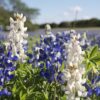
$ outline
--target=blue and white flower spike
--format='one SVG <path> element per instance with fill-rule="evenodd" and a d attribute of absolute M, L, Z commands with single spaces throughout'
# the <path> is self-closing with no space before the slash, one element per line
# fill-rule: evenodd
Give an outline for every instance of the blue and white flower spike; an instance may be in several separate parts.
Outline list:
<path fill-rule="evenodd" d="M 71 34 L 71 38 L 66 46 L 66 50 L 68 54 L 67 55 L 66 67 L 65 68 L 63 71 L 63 74 L 62 78 L 65 82 L 66 84 L 67 82 L 67 86 L 64 87 L 65 93 L 66 95 L 67 93 L 67 100 L 76 100 L 78 98 L 86 96 L 87 93 L 85 88 L 82 84 L 86 82 L 86 79 L 83 79 L 82 77 L 85 71 L 85 69 L 83 65 L 81 64 L 83 59 L 82 55 L 85 53 L 83 52 L 81 47 L 80 44 L 79 40 L 80 36 L 79 34 Z M 77 97 L 76 95 L 77 93 Z"/>
<path fill-rule="evenodd" d="M 12 18 L 10 18 L 10 32 L 8 36 L 8 40 L 6 44 L 7 50 L 8 48 L 12 49 L 13 54 L 17 55 L 21 61 L 25 59 L 26 58 L 26 54 L 25 53 L 26 47 L 25 47 L 27 44 L 27 40 L 26 39 L 28 36 L 29 35 L 24 33 L 27 31 L 27 27 L 24 27 L 24 24 L 26 20 L 26 17 L 22 15 L 24 14 L 17 14 L 19 13 L 15 14 L 14 13 L 15 20 Z"/>

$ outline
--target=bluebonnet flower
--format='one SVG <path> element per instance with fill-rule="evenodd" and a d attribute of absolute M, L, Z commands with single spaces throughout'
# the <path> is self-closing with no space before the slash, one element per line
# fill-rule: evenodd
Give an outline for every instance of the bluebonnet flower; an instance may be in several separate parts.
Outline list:
<path fill-rule="evenodd" d="M 6 53 L 6 52 L 3 46 L 0 46 L 0 96 L 5 95 L 10 95 L 11 93 L 11 91 L 10 93 L 6 87 L 5 88 L 6 83 L 10 81 L 10 80 L 14 78 L 14 76 L 13 72 L 16 68 L 16 62 L 18 59 L 18 57 L 13 55 L 11 51 L 10 51 Z"/>
<path fill-rule="evenodd" d="M 33 64 L 33 66 L 39 67 L 40 69 L 40 75 L 46 79 L 49 81 L 47 82 L 51 82 L 57 80 L 60 82 L 61 82 L 61 77 L 60 79 L 61 73 L 61 71 L 60 71 L 62 64 L 67 57 L 66 57 L 67 55 L 65 47 L 65 42 L 69 42 L 68 41 L 70 37 L 70 35 L 66 33 L 62 32 L 64 33 L 59 34 L 59 33 L 55 35 L 50 31 L 50 26 L 48 31 L 48 29 L 46 29 L 47 31 L 45 35 L 41 35 L 40 39 L 40 43 L 37 43 L 35 47 L 33 49 L 33 54 L 28 55 L 30 56 L 29 62 Z"/>
<path fill-rule="evenodd" d="M 37 65 L 42 69 L 41 72 L 46 79 L 48 79 L 49 82 L 53 81 L 55 78 L 56 71 L 57 72 L 59 72 L 59 67 L 61 67 L 63 61 L 64 55 L 61 55 L 62 52 L 63 54 L 63 49 L 59 43 L 59 42 L 56 41 L 56 37 L 52 37 L 52 35 L 50 36 L 48 36 L 43 39 L 43 43 L 42 41 L 39 46 L 35 47 L 35 53 L 37 53 L 37 54 L 35 58 L 37 61 Z M 46 66 L 46 70 L 43 70 L 44 63 Z"/>
<path fill-rule="evenodd" d="M 94 38 L 90 40 L 90 44 L 91 46 L 98 45 L 100 48 L 100 36 L 96 36 L 98 37 L 94 37 Z"/>
<path fill-rule="evenodd" d="M 82 49 L 85 50 L 89 47 L 87 46 L 90 46 L 90 42 L 87 38 L 87 34 L 85 33 L 84 32 L 79 40 L 81 44 Z"/>
<path fill-rule="evenodd" d="M 96 96 L 100 96 L 100 75 L 97 75 L 99 76 L 95 76 L 90 82 L 92 82 L 90 84 L 86 83 L 83 85 L 86 87 L 87 91 L 87 96 L 89 97 L 95 94 Z"/>
<path fill-rule="evenodd" d="M 4 95 L 8 96 L 11 95 L 11 91 L 10 93 L 5 87 L 5 89 L 0 91 L 0 96 Z"/>
<path fill-rule="evenodd" d="M 36 45 L 33 49 L 33 54 L 29 55 L 30 57 L 29 62 L 33 64 L 33 66 L 36 66 L 40 68 L 41 69 L 40 71 L 40 75 L 47 79 L 50 83 L 51 82 L 55 80 L 57 80 L 61 82 L 62 81 L 61 79 L 62 73 L 61 75 L 60 69 L 62 65 L 63 62 L 67 60 L 66 44 L 68 44 L 70 40 L 73 35 L 74 34 L 78 34 L 75 32 L 72 31 L 74 30 L 68 31 L 67 31 L 60 33 L 60 32 L 55 35 L 51 32 L 51 30 L 50 26 L 47 25 L 46 28 L 46 33 L 45 35 L 41 35 L 40 38 L 40 42 L 36 44 Z"/>
<path fill-rule="evenodd" d="M 78 35 L 78 38 L 80 39 L 78 39 L 80 43 L 80 45 L 84 51 L 90 44 L 90 42 L 87 38 L 86 33 L 80 34 L 83 36 L 79 36 L 81 35 L 79 34 L 74 30 L 69 30 L 71 31 L 65 31 L 61 33 L 59 32 L 56 34 L 57 40 L 58 41 L 61 43 L 68 43 L 73 35 Z"/>

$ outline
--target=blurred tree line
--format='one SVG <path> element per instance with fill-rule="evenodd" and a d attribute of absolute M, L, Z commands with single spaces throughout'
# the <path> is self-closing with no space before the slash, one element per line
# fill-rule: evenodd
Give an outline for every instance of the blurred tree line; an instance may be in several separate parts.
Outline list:
<path fill-rule="evenodd" d="M 62 22 L 58 24 L 54 23 L 52 23 L 50 24 L 52 28 L 83 28 L 87 27 L 85 28 L 90 27 L 100 27 L 100 19 L 94 18 L 90 18 L 92 19 L 84 20 L 80 20 L 67 22 L 66 20 L 66 22 Z M 46 24 L 42 24 L 41 23 L 40 28 L 44 28 Z"/>
<path fill-rule="evenodd" d="M 38 25 L 32 23 L 31 20 L 37 17 L 38 14 L 39 16 L 39 10 L 35 8 L 31 8 L 27 6 L 24 2 L 21 1 L 23 0 L 0 0 L 0 16 L 1 14 L 0 19 L 0 27 L 2 25 L 4 29 L 5 30 L 6 30 L 6 26 L 9 25 L 9 17 L 14 15 L 12 14 L 14 13 L 18 13 L 16 12 L 21 13 L 23 13 L 27 18 L 27 19 L 26 23 L 25 23 L 28 28 L 29 31 L 31 31 L 39 27 L 38 26 Z"/>
<path fill-rule="evenodd" d="M 23 2 L 21 1 L 23 0 L 0 0 L 0 16 L 1 14 L 0 19 L 0 27 L 2 26 L 4 30 L 7 30 L 6 26 L 10 25 L 9 24 L 9 17 L 14 15 L 12 14 L 17 12 L 19 13 L 23 13 L 27 18 L 27 19 L 26 23 L 25 23 L 28 28 L 28 31 L 32 31 L 39 28 L 45 28 L 45 25 L 47 24 L 40 24 L 42 25 L 34 24 L 33 25 L 32 20 L 36 18 L 39 14 L 39 9 L 34 8 L 30 8 L 28 5 Z M 52 23 L 50 24 L 52 28 L 74 28 L 89 27 L 100 27 L 100 19 L 94 18 L 86 20 L 69 21 L 71 22 L 68 21 L 62 22 L 58 24 L 56 23 Z"/>

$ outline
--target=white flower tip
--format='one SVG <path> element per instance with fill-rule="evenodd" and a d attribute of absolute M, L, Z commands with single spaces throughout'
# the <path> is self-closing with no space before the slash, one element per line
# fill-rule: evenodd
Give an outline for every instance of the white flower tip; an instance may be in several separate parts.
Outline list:
<path fill-rule="evenodd" d="M 25 26 L 24 31 L 27 31 L 27 27 L 26 28 Z"/>
<path fill-rule="evenodd" d="M 71 66 L 73 66 L 72 62 L 69 62 L 69 66 L 73 67 Z"/>
<path fill-rule="evenodd" d="M 12 17 L 10 17 L 10 22 L 13 23 L 14 21 Z"/>
<path fill-rule="evenodd" d="M 14 17 L 17 17 L 21 19 L 23 18 L 23 14 L 22 13 L 20 14 L 18 13 L 14 13 Z"/>
<path fill-rule="evenodd" d="M 51 28 L 51 27 L 48 23 L 45 27 L 45 28 L 47 31 L 52 29 Z"/>
<path fill-rule="evenodd" d="M 77 36 L 77 39 L 81 39 L 79 38 L 81 37 L 79 33 Z"/>
<path fill-rule="evenodd" d="M 78 97 L 76 98 L 74 99 L 76 100 L 80 100 L 80 98 Z"/>
<path fill-rule="evenodd" d="M 20 17 L 23 18 L 23 13 L 22 14 L 21 12 Z"/>
<path fill-rule="evenodd" d="M 21 15 L 18 13 L 15 15 L 19 17 Z"/>
<path fill-rule="evenodd" d="M 26 17 L 24 15 L 23 20 L 24 23 L 26 21 Z"/>
<path fill-rule="evenodd" d="M 78 96 L 82 97 L 80 96 L 82 96 L 82 92 L 80 91 L 78 91 Z"/>
<path fill-rule="evenodd" d="M 71 31 L 70 29 L 70 33 L 76 33 L 76 31 L 72 29 Z"/>

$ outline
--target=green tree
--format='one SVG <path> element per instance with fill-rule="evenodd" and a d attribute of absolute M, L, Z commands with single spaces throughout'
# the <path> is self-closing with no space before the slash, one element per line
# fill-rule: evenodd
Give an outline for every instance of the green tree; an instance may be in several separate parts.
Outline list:
<path fill-rule="evenodd" d="M 36 17 L 39 13 L 39 10 L 37 9 L 28 7 L 25 3 L 20 0 L 9 0 L 9 2 L 11 5 L 12 11 L 22 13 L 26 16 L 27 16 L 28 19 L 32 19 Z"/>
<path fill-rule="evenodd" d="M 0 0 L 0 7 L 5 7 L 6 3 L 5 0 Z"/>
<path fill-rule="evenodd" d="M 27 18 L 27 19 L 26 23 L 25 23 L 28 28 L 29 31 L 32 31 L 38 28 L 38 25 L 32 23 L 31 20 L 35 18 L 36 18 L 39 13 L 39 10 L 37 9 L 28 7 L 27 4 L 26 4 L 20 0 L 0 0 L 0 16 L 1 14 L 0 19 L 0 25 L 2 25 L 4 29 L 5 30 L 6 30 L 6 26 L 10 25 L 9 24 L 9 17 L 14 15 L 12 14 L 18 12 L 19 13 L 23 13 Z"/>

